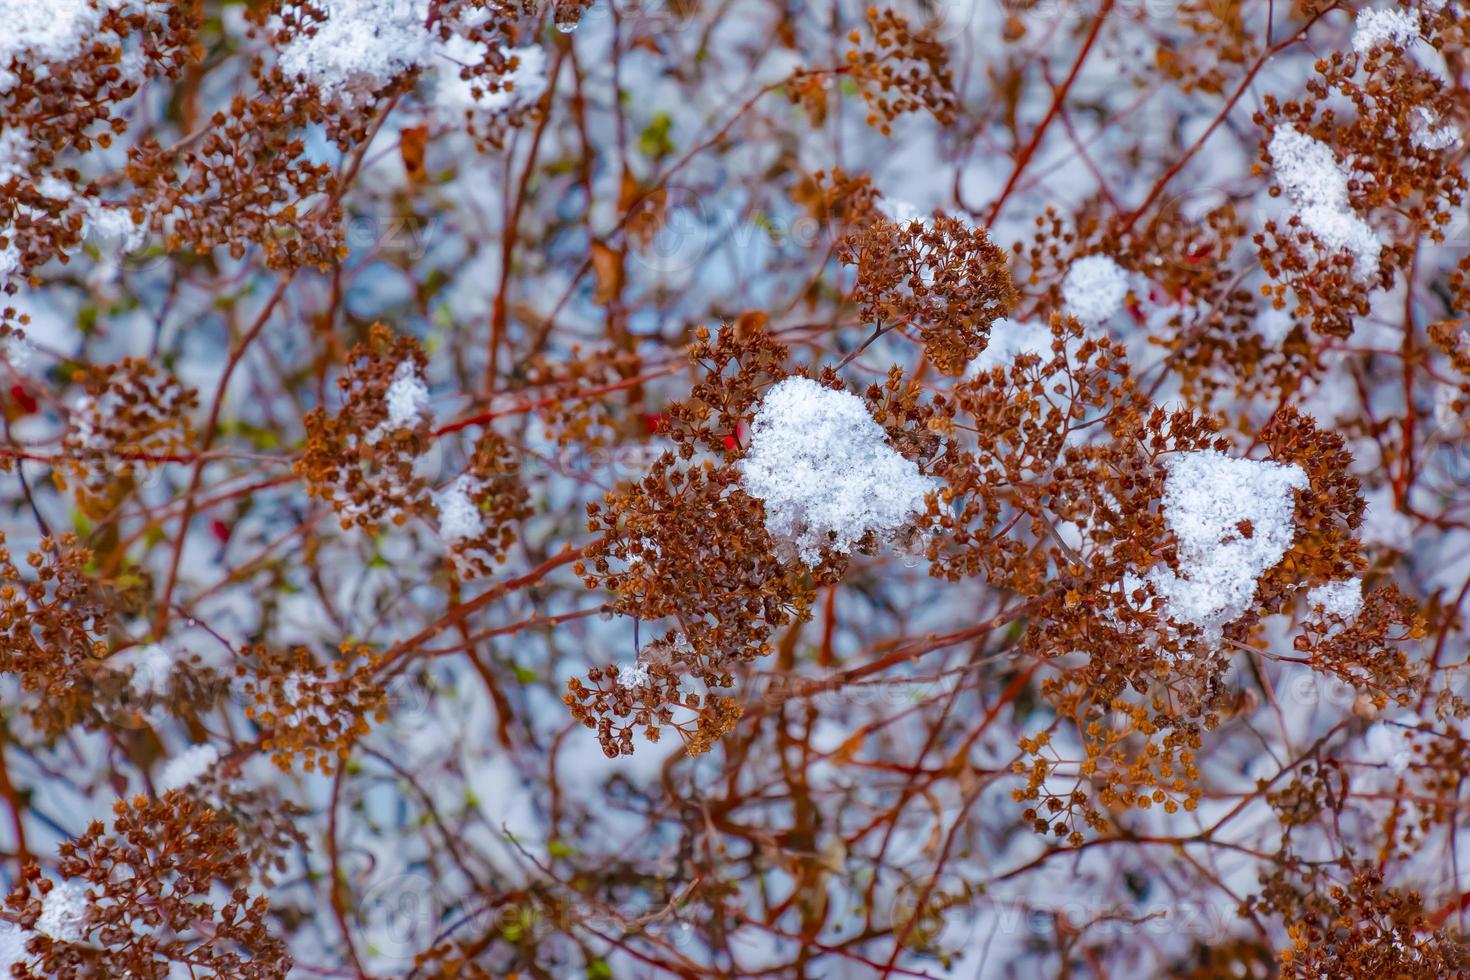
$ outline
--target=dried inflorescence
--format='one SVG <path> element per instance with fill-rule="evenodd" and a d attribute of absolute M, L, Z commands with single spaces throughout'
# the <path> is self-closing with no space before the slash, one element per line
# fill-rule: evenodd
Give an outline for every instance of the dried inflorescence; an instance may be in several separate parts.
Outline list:
<path fill-rule="evenodd" d="M 157 799 L 139 796 L 115 803 L 111 830 L 95 820 L 79 838 L 60 844 L 55 881 L 45 878 L 37 865 L 27 865 L 5 905 L 24 930 L 25 950 L 12 968 L 17 978 L 136 976 L 161 980 L 182 971 L 204 971 L 213 976 L 250 980 L 285 977 L 292 964 L 283 944 L 267 927 L 268 902 L 246 890 L 247 858 L 238 848 L 236 830 L 204 804 L 177 792 Z"/>
<path fill-rule="evenodd" d="M 1440 241 L 1465 196 L 1466 179 L 1452 151 L 1459 136 L 1451 123 L 1455 102 L 1440 78 L 1403 55 L 1422 29 L 1433 44 L 1442 15 L 1422 22 L 1418 12 L 1390 14 L 1416 26 L 1408 36 L 1361 26 L 1379 15 L 1367 9 L 1360 14 L 1357 52 L 1336 52 L 1318 62 L 1304 98 L 1284 102 L 1269 94 L 1256 121 L 1272 133 L 1261 154 L 1276 181 L 1272 194 L 1284 194 L 1292 204 L 1286 221 L 1269 220 L 1256 240 L 1263 267 L 1275 283 L 1264 290 L 1281 309 L 1290 290 L 1303 317 L 1322 333 L 1346 337 L 1352 330 L 1352 315 L 1366 315 L 1370 290 L 1389 285 L 1411 260 L 1415 240 Z M 1352 107 L 1347 113 L 1335 103 L 1343 99 Z M 1380 215 L 1391 214 L 1394 224 L 1386 225 Z"/>
<path fill-rule="evenodd" d="M 704 462 L 682 467 L 666 452 L 635 487 L 609 494 L 604 504 L 588 504 L 589 528 L 601 536 L 575 568 L 589 588 L 605 589 L 613 594 L 612 610 L 641 620 L 674 619 L 698 656 L 677 672 L 703 685 L 706 695 L 679 696 L 674 703 L 701 711 L 689 743 L 692 751 L 704 750 L 728 727 L 734 702 L 712 692 L 734 685 L 734 667 L 769 653 L 771 631 L 809 614 L 815 586 L 803 565 L 783 563 L 763 525 L 761 504 L 740 489 L 740 474 L 733 465 Z M 572 680 L 567 697 L 580 721 L 592 727 L 598 708 L 616 710 L 619 702 L 598 697 L 600 676 L 589 676 L 593 689 Z M 597 723 L 605 751 L 612 755 L 632 745 L 623 735 L 615 739 L 604 716 Z M 671 676 L 661 689 L 666 695 L 677 691 L 677 678 Z M 644 702 L 645 709 L 655 710 L 663 701 Z"/>
<path fill-rule="evenodd" d="M 434 496 L 440 534 L 451 545 L 451 561 L 461 574 L 490 575 L 494 565 L 505 562 L 509 550 L 517 539 L 515 523 L 531 515 L 529 494 L 522 480 L 516 454 L 504 438 L 488 430 L 477 441 L 467 470 Z"/>
<path fill-rule="evenodd" d="M 252 37 L 267 43 L 249 64 L 249 86 L 206 120 L 190 120 L 193 130 L 169 145 L 148 136 L 129 149 L 126 177 L 134 188 L 126 202 L 135 215 L 148 215 L 170 250 L 225 248 L 237 260 L 251 244 L 261 249 L 269 267 L 290 272 L 308 266 L 327 270 L 346 256 L 343 168 L 331 166 L 309 149 L 306 134 L 318 126 L 356 168 L 387 107 L 409 98 L 416 88 L 426 89 L 426 115 L 446 119 L 467 129 L 486 148 L 500 145 L 506 133 L 532 119 L 544 87 L 545 55 L 538 46 L 509 47 L 522 19 L 514 8 L 462 0 L 442 3 L 308 2 L 277 0 L 254 6 L 246 15 L 257 25 Z M 179 35 L 193 25 L 177 13 Z"/>
<path fill-rule="evenodd" d="M 345 256 L 339 182 L 333 168 L 308 156 L 302 131 L 323 118 L 323 108 L 312 96 L 295 93 L 277 73 L 262 75 L 256 97 L 239 96 L 200 125 L 197 136 L 166 147 L 149 138 L 129 150 L 128 179 L 136 187 L 130 205 L 151 214 L 169 251 L 190 249 L 203 254 L 222 247 L 238 260 L 252 244 L 262 247 L 274 268 L 289 269 L 307 265 L 325 268 Z"/>
<path fill-rule="evenodd" d="M 807 216 L 825 227 L 829 225 L 836 231 L 856 228 L 875 217 L 879 198 L 869 176 L 861 174 L 851 174 L 838 167 L 831 170 L 817 170 L 800 178 L 791 188 L 790 195 L 792 200 Z"/>
<path fill-rule="evenodd" d="M 600 535 L 575 568 L 586 586 L 613 593 L 612 611 L 641 620 L 671 619 L 677 623 L 689 651 L 660 668 L 655 685 L 645 687 L 642 710 L 656 712 L 665 704 L 698 710 L 697 720 L 684 736 L 692 751 L 702 751 L 730 726 L 737 711 L 735 701 L 712 692 L 734 685 L 734 667 L 769 653 L 771 631 L 808 616 L 816 586 L 840 573 L 841 562 L 822 561 L 815 569 L 782 558 L 765 526 L 762 503 L 744 490 L 739 462 L 745 453 L 745 436 L 763 387 L 786 377 L 787 350 L 756 324 L 746 323 L 712 333 L 701 327 L 688 355 L 704 374 L 686 399 L 668 406 L 659 427 L 676 446 L 656 459 L 645 478 L 587 507 L 589 529 Z M 605 751 L 612 755 L 632 749 L 627 725 L 614 734 L 608 714 L 628 715 L 628 693 L 604 689 L 600 671 L 588 687 L 574 680 L 566 698 L 581 722 L 597 729 Z M 704 686 L 707 694 L 679 694 L 678 681 L 684 675 Z"/>
<path fill-rule="evenodd" d="M 1196 91 L 1219 96 L 1238 70 L 1261 54 L 1262 40 L 1250 29 L 1244 9 L 1234 5 L 1222 5 L 1212 0 L 1181 0 L 1170 9 L 1184 32 L 1163 34 L 1155 48 L 1152 59 L 1128 66 L 1141 77 L 1147 77 L 1156 71 L 1176 83 L 1180 91 L 1187 93 Z M 1147 18 L 1153 11 L 1140 8 L 1131 11 L 1136 17 Z"/>
<path fill-rule="evenodd" d="M 1293 856 L 1284 869 L 1265 879 L 1263 895 L 1247 900 L 1246 909 L 1273 913 L 1286 922 L 1291 945 L 1280 952 L 1281 976 L 1294 978 L 1369 976 L 1394 976 L 1430 980 L 1463 975 L 1470 962 L 1470 953 L 1459 933 L 1438 927 L 1419 893 L 1385 884 L 1381 871 L 1364 864 L 1345 862 L 1340 869 L 1323 868 L 1312 862 Z"/>
<path fill-rule="evenodd" d="M 1004 252 L 992 243 L 984 230 L 955 217 L 937 213 L 929 217 L 894 220 L 877 219 L 845 239 L 839 254 L 842 261 L 857 268 L 857 282 L 851 299 L 858 304 L 864 319 L 875 323 L 879 329 L 910 327 L 921 335 L 927 356 L 941 372 L 957 376 L 984 349 L 992 322 L 1010 313 L 1017 300 Z"/>
<path fill-rule="evenodd" d="M 587 352 L 575 345 L 566 356 L 553 360 L 543 356 L 532 359 L 526 366 L 526 399 L 559 447 L 578 446 L 585 450 L 597 451 L 615 443 L 620 432 L 626 432 L 636 420 L 620 421 L 615 405 L 619 396 L 613 393 L 626 391 L 630 404 L 638 401 L 639 358 L 622 350 L 606 349 Z M 637 426 L 646 433 L 648 427 L 641 423 Z"/>
<path fill-rule="evenodd" d="M 423 372 L 427 360 L 418 342 L 411 336 L 394 335 L 384 324 L 373 324 L 367 340 L 355 346 L 348 355 L 346 372 L 336 381 L 343 403 L 334 416 L 321 406 L 306 415 L 307 446 L 295 469 L 306 480 L 311 493 L 331 503 L 345 528 L 356 526 L 370 531 L 386 519 L 400 525 L 426 503 L 429 485 L 425 476 L 415 471 L 415 461 L 428 450 L 432 420 Z"/>
<path fill-rule="evenodd" d="M 1470 261 L 1464 254 L 1467 27 L 1463 1 L 923 4 L 908 13 L 784 3 L 633 5 L 572 0 L 267 0 L 243 4 L 0 0 L 10 30 L 0 41 L 0 470 L 10 491 L 0 555 L 0 835 L 16 887 L 0 920 L 0 972 L 26 976 L 573 976 L 882 973 L 1356 977 L 1465 975 L 1464 720 Z M 74 822 L 121 797 L 113 830 Z"/>
<path fill-rule="evenodd" d="M 149 79 L 178 78 L 194 55 L 200 12 L 190 4 L 116 4 L 95 0 L 79 0 L 54 11 L 53 37 L 35 47 L 27 41 L 40 27 L 31 18 L 46 18 L 40 6 L 25 15 L 28 21 L 11 27 L 19 34 L 6 46 L 7 63 L 0 63 L 0 108 L 6 123 L 0 153 L 0 273 L 7 293 L 16 290 L 9 273 L 24 277 L 53 258 L 63 259 L 78 249 L 101 209 L 125 203 L 113 216 L 130 226 L 145 214 L 133 201 L 108 200 L 98 185 L 81 177 L 75 159 L 110 148 L 130 128 L 127 106 Z"/>
<path fill-rule="evenodd" d="M 848 38 L 853 47 L 847 54 L 845 69 L 856 81 L 868 108 L 867 122 L 887 135 L 891 134 L 891 122 L 907 112 L 928 111 L 943 125 L 953 122 L 958 106 L 945 48 L 926 30 L 915 30 L 904 17 L 889 9 L 870 7 L 866 14 L 866 28 L 871 40 L 866 45 L 863 33 L 853 29 Z"/>
<path fill-rule="evenodd" d="M 1295 650 L 1308 658 L 1314 670 L 1336 675 L 1367 696 L 1378 710 L 1392 703 L 1405 707 L 1418 702 L 1426 685 L 1425 666 L 1410 655 L 1410 643 L 1424 638 L 1426 630 L 1415 603 L 1393 586 L 1373 591 L 1362 599 L 1362 608 L 1348 617 L 1337 611 L 1320 611 L 1306 622 L 1294 642 Z"/>
<path fill-rule="evenodd" d="M 634 753 L 634 731 L 639 729 L 649 742 L 659 742 L 664 730 L 672 727 L 692 756 L 705 752 L 732 728 L 742 713 L 737 699 L 717 692 L 717 688 L 730 686 L 726 678 L 711 675 L 711 658 L 702 655 L 681 635 L 672 631 L 639 649 L 635 666 L 619 668 L 613 665 L 590 670 L 586 684 L 577 678 L 570 679 L 565 699 L 575 719 L 596 731 L 604 751 L 610 758 Z M 704 682 L 706 694 L 699 694 L 681 687 L 685 676 Z"/>
<path fill-rule="evenodd" d="M 136 488 L 141 474 L 181 457 L 194 443 L 192 412 L 199 406 L 197 393 L 141 358 L 127 358 L 114 364 L 96 366 L 78 375 L 84 392 L 71 404 L 63 447 L 67 454 L 64 470 L 55 471 L 59 485 L 66 486 L 63 471 L 76 481 L 79 504 L 92 517 L 107 513 Z"/>
<path fill-rule="evenodd" d="M 97 697 L 109 686 L 102 679 L 107 672 L 103 660 L 108 650 L 106 639 L 113 617 L 97 583 L 85 572 L 92 553 L 81 547 L 74 533 L 43 539 L 27 557 L 28 572 L 24 574 L 14 563 L 0 531 L 0 671 L 17 678 L 29 697 L 24 707 L 33 724 L 48 737 L 57 737 L 77 725 L 97 723 Z"/>
<path fill-rule="evenodd" d="M 252 884 L 270 888 L 291 870 L 290 858 L 294 850 L 309 845 L 302 826 L 309 813 L 306 808 L 287 798 L 276 787 L 258 784 L 242 774 L 240 752 L 221 758 L 211 744 L 206 743 L 187 751 L 198 752 L 203 758 L 176 757 L 168 764 L 185 766 L 185 776 L 199 768 L 203 770 L 180 786 L 157 786 L 160 796 L 175 792 L 211 809 L 220 823 L 234 830 L 237 848 L 245 860 L 246 874 Z M 159 775 L 161 780 L 170 775 L 166 764 Z"/>
<path fill-rule="evenodd" d="M 387 718 L 387 696 L 377 673 L 381 658 L 368 648 L 344 643 L 337 657 L 324 664 L 305 647 L 282 649 L 258 645 L 243 652 L 246 660 L 237 667 L 238 684 L 247 715 L 261 728 L 260 746 L 282 770 L 290 770 L 299 756 L 303 770 L 329 772 L 346 759 L 353 745 L 370 730 L 373 723 Z"/>

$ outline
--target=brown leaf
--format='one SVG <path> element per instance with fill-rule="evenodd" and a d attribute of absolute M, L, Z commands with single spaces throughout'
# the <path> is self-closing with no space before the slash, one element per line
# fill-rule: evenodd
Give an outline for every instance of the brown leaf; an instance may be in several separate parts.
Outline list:
<path fill-rule="evenodd" d="M 737 338 L 743 340 L 749 337 L 752 333 L 763 332 L 768 325 L 769 317 L 765 311 L 756 310 L 742 313 L 734 321 L 735 334 Z"/>
<path fill-rule="evenodd" d="M 428 130 L 426 125 L 403 129 L 400 136 L 400 152 L 409 182 L 415 184 L 420 182 L 426 177 L 425 160 Z"/>
<path fill-rule="evenodd" d="M 624 280 L 623 253 L 600 242 L 594 242 L 592 246 L 592 262 L 597 284 L 593 299 L 598 305 L 608 305 L 620 295 Z"/>
<path fill-rule="evenodd" d="M 855 754 L 864 744 L 868 735 L 868 730 L 865 725 L 851 735 L 832 753 L 831 760 L 834 764 L 840 765 L 851 762 Z"/>

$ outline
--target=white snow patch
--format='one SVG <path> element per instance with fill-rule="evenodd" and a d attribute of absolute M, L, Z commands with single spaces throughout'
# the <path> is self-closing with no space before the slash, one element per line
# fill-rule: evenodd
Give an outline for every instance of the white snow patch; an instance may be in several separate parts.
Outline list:
<path fill-rule="evenodd" d="M 124 252 L 134 251 L 145 243 L 147 231 L 146 225 L 135 222 L 130 211 L 126 208 L 107 205 L 91 200 L 87 207 L 87 228 L 99 247 L 106 250 L 117 249 Z"/>
<path fill-rule="evenodd" d="M 429 407 L 429 392 L 416 364 L 410 360 L 404 360 L 396 366 L 394 378 L 384 396 L 388 411 L 387 428 L 394 431 L 417 426 L 421 418 L 433 419 Z"/>
<path fill-rule="evenodd" d="M 971 378 L 999 367 L 1007 367 L 1023 354 L 1035 354 L 1045 362 L 1051 359 L 1053 338 L 1050 325 L 1040 321 L 1014 321 L 1008 318 L 1003 318 L 994 322 L 990 331 L 987 346 L 967 367 L 965 377 Z"/>
<path fill-rule="evenodd" d="M 1243 614 L 1253 601 L 1259 577 L 1278 563 L 1294 539 L 1293 515 L 1295 500 L 1291 490 L 1309 485 L 1305 473 L 1297 466 L 1232 458 L 1214 450 L 1200 450 L 1171 457 L 1166 461 L 1167 472 L 1162 514 L 1177 540 L 1178 572 L 1162 566 L 1151 571 L 1146 578 L 1164 601 L 1164 613 L 1175 622 L 1193 624 L 1214 639 L 1223 627 Z M 1239 525 L 1249 521 L 1249 535 Z"/>
<path fill-rule="evenodd" d="M 445 112 L 460 113 L 470 110 L 498 113 L 531 105 L 541 98 L 548 86 L 546 52 L 538 46 L 499 49 L 501 56 L 515 61 L 515 66 L 506 74 L 496 79 L 501 87 L 495 91 L 486 91 L 487 79 L 466 80 L 460 77 L 461 68 L 481 66 L 487 58 L 484 47 L 464 37 L 454 36 L 438 47 L 434 55 L 434 73 L 433 96 L 436 107 Z M 475 87 L 480 87 L 481 93 L 476 98 Z"/>
<path fill-rule="evenodd" d="M 430 10 L 430 0 L 317 0 L 317 4 L 327 15 L 325 22 L 314 23 L 314 33 L 298 35 L 280 52 L 279 65 L 287 75 L 300 75 L 330 98 L 352 107 L 406 72 L 429 63 L 435 38 L 425 27 Z"/>
<path fill-rule="evenodd" d="M 27 131 L 16 128 L 9 128 L 0 133 L 0 179 L 12 177 L 24 172 L 32 155 L 29 135 Z M 4 0 L 0 0 L 0 10 L 4 10 Z M 3 78 L 3 69 L 0 69 L 0 78 Z M 4 85 L 0 85 L 1 92 Z"/>
<path fill-rule="evenodd" d="M 439 513 L 439 528 L 442 538 L 452 543 L 477 538 L 484 532 L 484 523 L 481 513 L 471 497 L 477 487 L 477 481 L 467 473 L 460 476 L 436 495 L 436 503 Z"/>
<path fill-rule="evenodd" d="M 205 743 L 192 746 L 168 761 L 163 767 L 157 781 L 157 789 L 161 793 L 176 789 L 183 789 L 206 775 L 219 762 L 219 752 L 213 745 Z"/>
<path fill-rule="evenodd" d="M 1307 596 L 1308 607 L 1312 609 L 1322 609 L 1324 613 L 1338 616 L 1345 620 L 1349 620 L 1356 616 L 1363 606 L 1362 583 L 1360 579 L 1352 578 L 1344 580 L 1330 582 L 1310 590 Z"/>
<path fill-rule="evenodd" d="M 1411 134 L 1411 142 L 1418 148 L 1433 151 L 1443 150 L 1454 146 L 1461 140 L 1461 133 L 1453 123 L 1438 125 L 1439 119 L 1433 112 L 1418 106 L 1415 110 L 1415 120 Z"/>
<path fill-rule="evenodd" d="M 1400 551 L 1408 550 L 1415 528 L 1414 519 L 1398 509 L 1391 491 L 1385 487 L 1365 492 L 1366 507 L 1362 526 L 1359 532 L 1360 539 L 1367 545 L 1388 547 Z"/>
<path fill-rule="evenodd" d="M 1329 146 L 1301 133 L 1289 123 L 1276 129 L 1269 146 L 1276 177 L 1294 204 L 1302 224 L 1327 250 L 1351 254 L 1354 264 L 1354 277 L 1360 281 L 1371 280 L 1376 273 L 1383 244 L 1372 227 L 1352 209 L 1348 195 L 1348 177 Z"/>
<path fill-rule="evenodd" d="M 1095 254 L 1075 260 L 1070 267 L 1062 285 L 1062 294 L 1068 312 L 1086 325 L 1095 325 L 1105 322 L 1122 309 L 1129 289 L 1129 275 L 1111 258 L 1105 255 Z"/>
<path fill-rule="evenodd" d="M 461 79 L 462 68 L 482 66 L 488 55 L 486 45 L 457 34 L 442 42 L 437 33 L 425 29 L 431 6 L 430 0 L 317 0 L 329 17 L 315 26 L 315 34 L 298 36 L 282 50 L 278 64 L 286 74 L 300 76 L 331 98 L 351 108 L 411 70 L 424 69 L 435 108 L 443 112 L 460 113 L 466 110 L 500 112 L 534 103 L 548 86 L 546 52 L 538 46 L 499 49 L 501 54 L 517 64 L 501 79 L 498 91 L 484 91 L 485 82 Z M 474 91 L 477 85 L 483 90 L 477 98 Z"/>
<path fill-rule="evenodd" d="M 775 539 L 793 543 L 803 563 L 817 565 L 824 551 L 850 553 L 853 544 L 870 532 L 889 538 L 922 510 L 924 495 L 935 488 L 935 482 L 920 475 L 917 465 L 896 452 L 861 400 L 848 392 L 828 389 L 806 378 L 787 378 L 769 389 L 752 423 L 750 449 L 743 463 L 743 486 L 749 493 L 765 503 L 765 526 Z"/>
<path fill-rule="evenodd" d="M 43 901 L 41 914 L 35 925 L 36 931 L 58 941 L 72 943 L 80 942 L 86 933 L 86 922 L 90 907 L 89 889 L 80 881 L 67 880 L 57 884 L 46 895 Z"/>
<path fill-rule="evenodd" d="M 27 962 L 31 957 L 25 948 L 33 933 L 23 929 L 8 920 L 0 920 L 0 977 L 8 977 L 12 975 L 14 966 Z"/>
<path fill-rule="evenodd" d="M 171 652 L 162 644 L 150 644 L 137 651 L 131 659 L 132 667 L 130 686 L 133 693 L 139 697 L 164 696 L 169 692 L 171 679 L 175 666 L 175 660 Z"/>
<path fill-rule="evenodd" d="M 647 685 L 650 681 L 649 666 L 640 660 L 632 665 L 625 665 L 620 668 L 617 679 L 617 683 L 620 687 L 631 689 Z"/>
<path fill-rule="evenodd" d="M 1269 347 L 1279 348 L 1294 327 L 1294 319 L 1287 309 L 1277 309 L 1269 305 L 1257 314 L 1252 323 L 1253 329 Z"/>
<path fill-rule="evenodd" d="M 0 360 L 4 360 L 18 374 L 24 373 L 32 362 L 36 354 L 36 347 L 23 332 L 15 332 L 0 340 Z M 0 277 L 7 271 L 0 267 Z"/>
<path fill-rule="evenodd" d="M 1377 10 L 1367 9 L 1358 12 L 1352 46 L 1360 55 L 1376 48 L 1389 45 L 1406 47 L 1420 36 L 1420 20 L 1417 11 L 1394 9 Z"/>
<path fill-rule="evenodd" d="M 6 26 L 0 37 L 0 92 L 9 90 L 18 79 L 7 67 L 14 58 L 22 58 L 30 62 L 50 62 L 67 60 L 79 53 L 85 43 L 95 31 L 101 19 L 101 10 L 84 0 L 0 0 L 0 22 Z"/>
<path fill-rule="evenodd" d="M 925 224 L 932 220 L 932 213 L 924 211 L 906 200 L 889 198 L 882 198 L 876 202 L 876 206 L 880 213 L 894 223 L 906 226 L 916 223 Z"/>
<path fill-rule="evenodd" d="M 1387 765 L 1395 774 L 1401 774 L 1407 771 L 1412 761 L 1412 753 L 1403 728 L 1377 721 L 1367 729 L 1363 736 L 1363 744 L 1367 754 L 1365 761 L 1376 764 Z"/>

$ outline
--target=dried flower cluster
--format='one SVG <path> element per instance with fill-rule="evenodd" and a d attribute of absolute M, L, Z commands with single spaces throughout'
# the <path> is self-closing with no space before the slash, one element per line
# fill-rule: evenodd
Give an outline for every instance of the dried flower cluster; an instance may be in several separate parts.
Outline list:
<path fill-rule="evenodd" d="M 1470 641 L 1470 9 L 1463 0 L 896 3 L 629 3 L 623 0 L 0 0 L 0 781 L 0 977 L 1153 977 L 1470 977 L 1470 791 Z"/>

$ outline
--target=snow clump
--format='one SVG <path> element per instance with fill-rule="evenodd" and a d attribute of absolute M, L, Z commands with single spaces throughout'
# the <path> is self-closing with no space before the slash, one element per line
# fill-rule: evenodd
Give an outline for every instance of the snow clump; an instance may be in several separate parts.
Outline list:
<path fill-rule="evenodd" d="M 743 485 L 747 492 L 764 502 L 766 528 L 773 538 L 793 544 L 800 559 L 810 567 L 819 563 L 825 551 L 847 554 L 868 532 L 888 539 L 923 509 L 925 495 L 935 489 L 935 482 L 921 475 L 917 466 L 889 446 L 886 434 L 859 398 L 847 392 L 828 388 L 802 377 L 784 379 L 770 389 L 752 423 L 750 450 L 743 462 Z"/>
<path fill-rule="evenodd" d="M 59 883 L 48 892 L 43 900 L 42 911 L 35 925 L 35 931 L 61 942 L 78 943 L 84 938 L 86 931 L 86 922 L 90 907 L 89 891 L 85 885 L 77 881 L 67 880 Z"/>
<path fill-rule="evenodd" d="M 319 0 L 318 5 L 327 16 L 325 21 L 312 24 L 312 32 L 299 34 L 280 52 L 279 66 L 285 74 L 302 76 L 326 96 L 352 107 L 409 70 L 425 65 L 430 59 L 434 37 L 426 29 L 430 0 Z"/>
<path fill-rule="evenodd" d="M 1339 164 L 1331 148 L 1286 124 L 1277 129 L 1269 145 L 1275 176 L 1292 201 L 1303 226 L 1329 251 L 1348 253 L 1353 258 L 1354 277 L 1361 282 L 1370 281 L 1377 272 L 1383 243 L 1371 226 L 1352 209 L 1348 195 L 1348 175 Z"/>
<path fill-rule="evenodd" d="M 1062 294 L 1068 312 L 1086 325 L 1098 325 L 1108 320 L 1123 308 L 1129 289 L 1128 273 L 1107 255 L 1095 254 L 1078 259 L 1072 263 L 1062 285 Z"/>
<path fill-rule="evenodd" d="M 514 59 L 517 65 L 499 80 L 497 91 L 485 90 L 494 79 L 462 79 L 462 69 L 483 66 L 489 52 L 486 43 L 457 34 L 442 40 L 436 31 L 427 29 L 431 0 L 317 0 L 327 19 L 312 25 L 313 32 L 299 34 L 281 51 L 280 68 L 288 75 L 299 76 L 318 89 L 327 98 L 351 109 L 411 70 L 423 70 L 434 108 L 451 115 L 474 109 L 494 113 L 530 105 L 547 90 L 547 58 L 541 47 L 498 48 L 503 58 Z M 471 12 L 460 19 L 461 26 L 473 27 L 481 20 Z"/>
<path fill-rule="evenodd" d="M 130 688 L 135 696 L 142 698 L 153 696 L 165 696 L 169 693 L 175 661 L 171 652 L 163 644 L 150 644 L 137 651 L 131 658 Z"/>
<path fill-rule="evenodd" d="M 393 430 L 416 427 L 421 417 L 432 417 L 429 408 L 429 392 L 416 364 L 409 359 L 397 364 L 394 378 L 386 392 L 385 399 L 388 410 L 388 426 Z"/>
<path fill-rule="evenodd" d="M 8 91 L 18 79 L 8 68 L 13 59 L 20 58 L 30 64 L 63 61 L 76 56 L 95 32 L 100 22 L 102 11 L 85 0 L 0 0 L 0 20 L 7 26 L 0 38 L 0 92 Z"/>
<path fill-rule="evenodd" d="M 1390 45 L 1406 47 L 1420 36 L 1420 19 L 1417 11 L 1394 9 L 1377 10 L 1367 9 L 1358 12 L 1353 40 L 1354 50 L 1362 55 L 1377 48 Z"/>
<path fill-rule="evenodd" d="M 1307 596 L 1307 605 L 1313 610 L 1321 608 L 1324 613 L 1338 616 L 1345 620 L 1349 620 L 1356 616 L 1363 606 L 1362 583 L 1360 579 L 1352 578 L 1344 580 L 1330 582 L 1310 590 Z"/>
<path fill-rule="evenodd" d="M 1243 614 L 1253 601 L 1259 577 L 1279 562 L 1293 541 L 1295 498 L 1291 491 L 1308 487 L 1307 475 L 1297 466 L 1232 458 L 1212 449 L 1184 453 L 1168 459 L 1163 506 L 1164 519 L 1177 540 L 1178 572 L 1163 566 L 1152 570 L 1146 578 L 1164 602 L 1163 612 L 1173 621 L 1198 626 L 1210 639 L 1217 639 L 1222 628 Z"/>
<path fill-rule="evenodd" d="M 439 528 L 441 536 L 447 541 L 453 543 L 477 538 L 484 532 L 484 522 L 480 511 L 472 499 L 472 494 L 476 488 L 476 480 L 467 474 L 459 477 L 437 494 L 435 502 L 439 512 Z"/>

